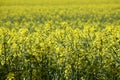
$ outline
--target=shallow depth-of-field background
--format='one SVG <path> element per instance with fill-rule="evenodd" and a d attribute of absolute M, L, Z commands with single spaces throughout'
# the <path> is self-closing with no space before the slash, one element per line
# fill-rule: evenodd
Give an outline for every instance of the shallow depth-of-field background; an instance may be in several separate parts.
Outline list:
<path fill-rule="evenodd" d="M 120 80 L 120 0 L 0 0 L 0 80 Z"/>

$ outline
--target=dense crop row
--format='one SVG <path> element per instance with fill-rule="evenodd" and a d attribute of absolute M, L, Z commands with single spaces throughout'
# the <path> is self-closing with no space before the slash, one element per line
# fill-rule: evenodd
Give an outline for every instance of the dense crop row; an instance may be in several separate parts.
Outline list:
<path fill-rule="evenodd" d="M 33 6 L 35 7 L 29 6 L 1 6 L 0 9 L 1 13 L 0 14 L 0 80 L 57 80 L 120 80 L 120 19 L 120 15 L 119 17 L 120 12 L 120 8 L 118 4 L 114 5 L 103 5 L 99 6 L 95 5 L 86 5 L 78 6 L 73 5 L 72 7 L 68 6 L 49 6 L 49 8 L 44 6 Z"/>
<path fill-rule="evenodd" d="M 120 30 L 119 26 L 107 26 L 103 29 L 102 30 L 97 27 L 85 26 L 85 28 L 81 30 L 82 29 L 77 28 L 73 29 L 66 23 L 62 23 L 60 28 L 53 29 L 55 28 L 49 25 L 51 24 L 46 24 L 46 26 L 37 28 L 35 27 L 33 32 L 26 28 L 20 28 L 19 30 L 15 30 L 15 29 L 10 30 L 7 28 L 1 28 L 0 31 L 0 40 L 1 40 L 0 44 L 1 66 L 0 68 L 2 72 L 1 71 L 1 76 L 6 77 L 3 75 L 7 75 L 8 78 L 11 73 L 10 77 L 15 77 L 17 79 L 22 79 L 25 77 L 30 78 L 28 77 L 32 75 L 33 80 L 34 79 L 71 79 L 87 79 L 91 80 L 96 79 L 100 79 L 104 80 L 109 79 L 113 80 L 114 79 L 120 79 L 120 64 L 120 45 Z"/>

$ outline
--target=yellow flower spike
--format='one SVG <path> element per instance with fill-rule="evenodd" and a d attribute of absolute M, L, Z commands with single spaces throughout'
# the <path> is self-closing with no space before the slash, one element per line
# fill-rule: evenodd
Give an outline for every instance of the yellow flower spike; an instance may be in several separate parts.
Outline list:
<path fill-rule="evenodd" d="M 9 22 L 8 20 L 6 23 L 6 26 L 10 26 L 11 24 L 10 20 Z"/>
<path fill-rule="evenodd" d="M 2 49 L 3 45 L 1 43 L 0 45 L 0 55 L 2 55 Z"/>
<path fill-rule="evenodd" d="M 15 76 L 14 78 L 15 74 L 11 72 L 11 73 L 8 74 L 6 80 L 15 80 Z"/>
<path fill-rule="evenodd" d="M 17 22 L 13 24 L 15 25 L 15 27 L 19 26 L 18 22 Z"/>
<path fill-rule="evenodd" d="M 50 30 L 51 26 L 49 23 L 44 24 L 46 25 L 45 29 L 48 30 Z"/>

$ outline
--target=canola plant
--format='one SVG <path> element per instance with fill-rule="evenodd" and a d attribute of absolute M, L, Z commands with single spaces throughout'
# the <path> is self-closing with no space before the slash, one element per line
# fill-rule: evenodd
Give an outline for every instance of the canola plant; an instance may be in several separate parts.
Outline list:
<path fill-rule="evenodd" d="M 16 0 L 12 0 L 11 2 L 6 0 L 6 2 L 1 0 L 0 13 L 0 80 L 120 80 L 120 5 L 119 7 L 120 1 L 118 0 L 112 0 L 109 2 L 109 0 L 98 2 L 96 0 L 92 0 L 93 2 L 86 3 L 88 0 L 81 3 L 77 0 L 75 4 L 73 0 L 70 4 L 68 0 L 58 3 L 61 1 L 51 2 L 48 6 L 44 0 L 43 5 L 37 5 L 43 3 L 41 2 L 32 4 L 32 2 L 25 2 L 25 5 L 21 0 L 21 4 Z M 108 2 L 108 4 L 106 3 L 104 2 Z M 54 1 L 56 0 L 51 0 Z"/>

